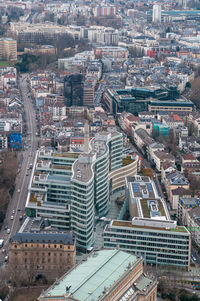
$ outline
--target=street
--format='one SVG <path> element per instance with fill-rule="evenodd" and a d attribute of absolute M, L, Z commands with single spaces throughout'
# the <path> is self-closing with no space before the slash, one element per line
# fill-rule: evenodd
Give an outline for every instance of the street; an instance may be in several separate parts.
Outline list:
<path fill-rule="evenodd" d="M 23 157 L 19 172 L 16 177 L 15 186 L 15 190 L 12 198 L 9 203 L 4 222 L 3 226 L 0 233 L 0 239 L 4 239 L 4 245 L 0 253 L 0 263 L 3 263 L 8 251 L 9 239 L 19 230 L 20 226 L 20 216 L 23 216 L 25 212 L 25 203 L 27 195 L 28 187 L 30 176 L 29 166 L 33 163 L 34 159 L 34 155 L 37 148 L 37 139 L 35 135 L 36 129 L 36 123 L 35 112 L 30 98 L 28 98 L 28 90 L 27 75 L 22 75 L 19 80 L 19 83 L 22 96 L 22 100 L 24 105 L 24 114 L 26 115 L 27 125 L 27 133 L 29 133 L 30 147 L 20 153 L 24 156 Z M 8 234 L 4 227 L 10 228 L 10 233 Z M 11 216 L 13 216 L 13 220 L 11 220 Z M 2 251 L 4 248 L 4 254 Z"/>

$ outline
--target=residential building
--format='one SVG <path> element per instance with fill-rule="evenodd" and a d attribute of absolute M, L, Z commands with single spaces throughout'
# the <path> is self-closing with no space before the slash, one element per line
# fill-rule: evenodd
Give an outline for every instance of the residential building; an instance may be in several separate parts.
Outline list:
<path fill-rule="evenodd" d="M 191 231 L 192 239 L 194 240 L 198 247 L 200 246 L 200 213 L 200 206 L 193 208 L 189 211 L 187 212 L 188 216 L 188 226 L 190 233 Z"/>
<path fill-rule="evenodd" d="M 111 16 L 109 17 L 116 15 L 116 7 L 112 6 L 97 6 L 99 7 L 94 7 L 92 10 L 95 17 L 106 16 Z"/>
<path fill-rule="evenodd" d="M 154 156 L 154 152 L 157 151 L 163 151 L 164 149 L 164 145 L 160 143 L 154 142 L 148 146 L 148 152 L 149 160 L 152 160 L 150 161 L 155 162 Z"/>
<path fill-rule="evenodd" d="M 176 210 L 174 212 L 176 213 L 178 209 L 179 205 L 179 202 L 180 198 L 191 198 L 191 191 L 180 186 L 176 188 L 171 191 L 170 196 L 170 201 L 172 210 Z"/>
<path fill-rule="evenodd" d="M 114 46 L 100 46 L 95 49 L 95 53 L 96 57 L 101 58 L 111 58 L 120 59 L 124 59 L 128 58 L 128 55 L 129 53 L 127 49 L 122 47 Z"/>
<path fill-rule="evenodd" d="M 197 175 L 199 175 L 200 171 L 200 162 L 198 161 L 194 162 L 190 162 L 184 163 L 181 165 L 181 170 L 187 177 L 192 174 Z"/>
<path fill-rule="evenodd" d="M 40 301 L 58 301 L 62 299 L 63 301 L 71 300 L 82 301 L 86 300 L 88 301 L 97 300 L 95 301 L 121 300 L 125 299 L 127 295 L 136 301 L 156 301 L 157 297 L 157 283 L 154 279 L 150 278 L 143 273 L 143 259 L 135 256 L 135 255 L 119 250 L 101 250 L 90 254 L 87 258 L 80 263 L 73 269 L 69 272 L 65 274 L 59 279 L 48 289 L 42 293 L 38 299 Z"/>
<path fill-rule="evenodd" d="M 179 128 L 177 127 L 182 127 L 184 126 L 184 122 L 183 121 L 178 114 L 172 114 L 172 116 L 170 116 L 168 115 L 163 117 L 163 122 L 164 122 L 171 128 L 169 129 Z"/>
<path fill-rule="evenodd" d="M 147 132 L 147 131 L 141 128 L 137 128 L 139 129 L 135 130 L 133 136 L 134 134 L 134 141 L 138 148 L 141 149 L 144 154 L 145 152 L 145 147 L 147 152 L 148 150 L 148 146 L 151 145 L 154 141 L 153 137 L 152 139 L 151 137 Z"/>
<path fill-rule="evenodd" d="M 141 118 L 137 117 L 130 113 L 124 111 L 124 112 L 121 113 L 119 117 L 119 124 L 120 126 L 127 135 L 129 136 L 131 135 L 132 127 L 133 123 L 139 123 L 140 119 Z"/>
<path fill-rule="evenodd" d="M 188 154 L 183 154 L 182 157 L 182 164 L 189 163 L 193 163 L 198 162 L 198 161 L 195 156 L 191 153 L 186 153 Z"/>
<path fill-rule="evenodd" d="M 97 81 L 91 80 L 88 79 L 88 80 L 84 82 L 83 91 L 83 105 L 89 107 L 94 107 L 95 88 L 96 82 Z"/>
<path fill-rule="evenodd" d="M 166 181 L 166 176 L 173 171 L 176 171 L 177 169 L 175 164 L 170 161 L 164 161 L 162 165 L 161 171 L 161 175 L 162 183 L 165 183 Z"/>
<path fill-rule="evenodd" d="M 161 23 L 161 6 L 157 4 L 154 4 L 153 7 L 153 15 L 152 22 L 155 23 Z"/>
<path fill-rule="evenodd" d="M 3 60 L 13 61 L 17 61 L 17 41 L 11 38 L 1 38 L 0 41 L 0 59 Z"/>
<path fill-rule="evenodd" d="M 188 220 L 188 216 L 187 212 L 191 210 L 193 208 L 199 207 L 200 205 L 200 200 L 199 198 L 189 197 L 179 197 L 178 205 L 177 216 L 179 222 L 183 225 L 188 226 L 189 222 Z"/>
<path fill-rule="evenodd" d="M 27 217 L 20 229 L 18 233 L 11 237 L 8 254 L 9 258 L 9 267 L 20 273 L 22 271 L 30 273 L 39 274 L 45 276 L 48 280 L 52 280 L 59 276 L 64 272 L 71 269 L 75 265 L 76 257 L 76 243 L 74 235 L 70 232 L 62 232 L 55 229 L 53 230 L 46 221 L 40 218 L 30 219 L 32 218 Z"/>
<path fill-rule="evenodd" d="M 56 53 L 56 48 L 54 46 L 50 45 L 40 45 L 40 47 L 32 48 L 26 48 L 25 46 L 24 51 L 26 53 L 32 54 L 39 55 L 37 54 L 42 55 L 55 55 Z"/>
<path fill-rule="evenodd" d="M 174 156 L 165 151 L 155 151 L 154 154 L 154 161 L 156 165 L 156 169 L 159 171 L 161 171 L 162 165 L 165 161 L 170 161 L 170 162 L 175 164 L 175 160 Z"/>
<path fill-rule="evenodd" d="M 189 189 L 189 183 L 187 179 L 185 178 L 184 174 L 180 173 L 180 172 L 176 170 L 166 175 L 165 181 L 165 185 L 167 192 L 169 201 L 170 201 L 172 208 L 177 210 L 178 206 L 178 202 L 174 202 L 173 203 L 174 199 L 172 196 L 173 190 L 182 187 L 180 188 Z"/>
<path fill-rule="evenodd" d="M 0 150 L 5 149 L 9 148 L 8 147 L 8 138 L 6 134 L 0 134 Z"/>

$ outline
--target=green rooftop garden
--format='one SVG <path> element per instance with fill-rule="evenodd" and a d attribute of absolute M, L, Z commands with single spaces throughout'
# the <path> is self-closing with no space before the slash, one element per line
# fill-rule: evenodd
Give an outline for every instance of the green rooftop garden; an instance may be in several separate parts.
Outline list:
<path fill-rule="evenodd" d="M 148 207 L 148 199 L 143 199 L 140 201 L 143 213 L 143 216 L 146 218 L 150 218 L 150 211 Z M 157 200 L 158 206 L 158 211 L 160 212 L 161 216 L 166 216 L 164 207 L 163 206 L 161 201 L 159 200 Z"/>
<path fill-rule="evenodd" d="M 36 203 L 37 202 L 37 198 L 40 197 L 44 202 L 45 196 L 44 194 L 32 193 L 31 192 L 29 201 L 31 202 L 35 202 Z"/>
<path fill-rule="evenodd" d="M 126 166 L 132 163 L 133 162 L 134 162 L 133 158 L 132 160 L 131 157 L 125 157 L 127 158 L 123 158 L 122 161 L 122 166 Z"/>

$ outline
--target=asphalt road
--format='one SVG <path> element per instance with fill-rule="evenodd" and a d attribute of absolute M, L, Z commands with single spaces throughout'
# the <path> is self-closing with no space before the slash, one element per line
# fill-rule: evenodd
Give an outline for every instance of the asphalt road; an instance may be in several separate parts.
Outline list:
<path fill-rule="evenodd" d="M 0 249 L 0 265 L 5 261 L 5 256 L 7 255 L 9 243 L 9 239 L 19 230 L 21 224 L 19 219 L 25 212 L 25 204 L 28 190 L 28 186 L 30 178 L 31 172 L 29 169 L 31 162 L 33 165 L 35 151 L 37 150 L 38 143 L 38 139 L 35 134 L 36 132 L 36 124 L 35 111 L 30 98 L 29 99 L 28 94 L 29 96 L 27 79 L 28 75 L 22 75 L 19 82 L 20 88 L 22 94 L 22 98 L 24 106 L 24 114 L 26 115 L 27 125 L 27 133 L 31 133 L 24 139 L 29 146 L 30 144 L 29 148 L 21 152 L 23 158 L 19 173 L 17 175 L 15 185 L 15 190 L 12 198 L 9 203 L 6 215 L 2 229 L 0 233 L 0 239 L 4 239 L 4 245 L 2 249 Z M 6 226 L 10 229 L 10 233 L 8 234 L 4 227 Z M 11 220 L 11 216 L 13 216 L 13 220 Z M 4 253 L 1 251 L 5 249 Z M 12 213 L 14 209 L 15 213 Z"/>

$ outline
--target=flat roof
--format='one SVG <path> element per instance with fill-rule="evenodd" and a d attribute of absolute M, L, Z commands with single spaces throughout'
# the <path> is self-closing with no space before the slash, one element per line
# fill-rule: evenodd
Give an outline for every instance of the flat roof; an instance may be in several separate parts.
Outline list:
<path fill-rule="evenodd" d="M 75 161 L 73 165 L 73 174 L 72 179 L 74 179 L 83 182 L 88 182 L 91 178 L 92 180 L 93 173 L 92 168 L 92 164 L 90 163 L 81 163 L 78 158 L 78 160 Z M 87 156 L 85 153 L 84 156 Z M 89 154 L 88 155 L 89 157 Z"/>
<path fill-rule="evenodd" d="M 105 288 L 109 289 L 113 285 L 117 282 L 122 275 L 127 271 L 127 267 L 129 263 L 132 265 L 139 259 L 134 255 L 130 254 L 120 250 L 101 250 L 93 253 L 73 269 L 66 274 L 60 279 L 51 286 L 47 291 L 42 294 L 39 298 L 50 298 L 62 296 L 63 297 L 66 293 L 66 287 L 70 287 L 69 292 L 73 298 L 83 301 L 87 301 L 98 300 L 104 293 Z"/>
<path fill-rule="evenodd" d="M 157 193 L 153 182 L 149 177 L 143 176 L 132 176 L 134 177 L 127 178 L 129 189 L 130 190 L 132 194 L 132 198 L 139 198 L 144 199 L 148 198 L 149 199 L 153 199 L 157 198 Z"/>
<path fill-rule="evenodd" d="M 131 221 L 127 221 L 113 220 L 111 226 L 118 227 L 123 227 L 134 228 L 139 230 L 143 229 L 152 230 L 165 231 L 167 232 L 188 233 L 189 235 L 189 231 L 183 226 L 177 226 L 176 228 L 172 228 L 168 229 L 159 227 L 153 227 L 145 226 L 133 225 Z"/>

